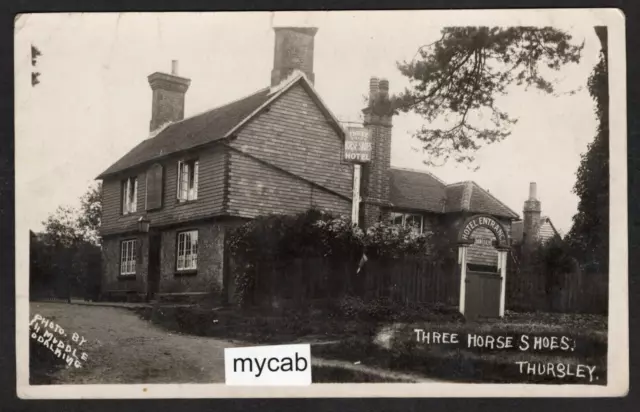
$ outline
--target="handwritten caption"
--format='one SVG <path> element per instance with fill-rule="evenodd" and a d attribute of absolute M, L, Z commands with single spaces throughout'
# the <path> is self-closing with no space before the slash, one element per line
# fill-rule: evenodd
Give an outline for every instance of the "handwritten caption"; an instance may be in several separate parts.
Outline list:
<path fill-rule="evenodd" d="M 574 352 L 576 347 L 576 341 L 568 336 L 536 336 L 524 334 L 515 336 L 506 334 L 501 335 L 485 334 L 432 331 L 416 328 L 413 333 L 417 342 L 427 345 L 445 345 L 460 346 L 472 349 L 506 351 L 534 352 L 538 353 L 563 352 L 567 353 Z M 596 366 L 572 362 L 542 362 L 517 360 L 513 362 L 519 373 L 532 376 L 545 376 L 563 379 L 568 378 L 584 379 L 592 382 L 599 379 L 596 373 Z"/>
<path fill-rule="evenodd" d="M 87 353 L 80 348 L 86 341 L 84 337 L 76 333 L 72 333 L 70 337 L 65 330 L 58 324 L 38 314 L 36 314 L 30 322 L 30 334 L 31 338 L 48 349 L 58 358 L 63 360 L 68 366 L 72 366 L 76 368 L 81 368 L 83 363 L 87 361 L 88 357 Z"/>

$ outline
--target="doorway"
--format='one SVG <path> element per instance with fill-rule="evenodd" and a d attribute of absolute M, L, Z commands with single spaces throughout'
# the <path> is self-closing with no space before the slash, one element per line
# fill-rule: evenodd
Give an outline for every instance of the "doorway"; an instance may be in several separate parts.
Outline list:
<path fill-rule="evenodd" d="M 161 232 L 150 232 L 149 237 L 148 271 L 148 279 L 147 300 L 149 301 L 154 299 L 159 290 L 160 274 L 160 265 L 161 243 Z"/>

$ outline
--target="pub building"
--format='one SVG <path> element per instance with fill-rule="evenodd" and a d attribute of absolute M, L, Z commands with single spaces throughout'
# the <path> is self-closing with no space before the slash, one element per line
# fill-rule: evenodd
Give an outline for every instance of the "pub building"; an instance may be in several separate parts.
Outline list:
<path fill-rule="evenodd" d="M 274 61 L 269 85 L 230 103 L 184 119 L 184 102 L 191 80 L 180 75 L 175 60 L 170 73 L 156 72 L 147 77 L 152 93 L 150 135 L 97 177 L 103 181 L 103 213 L 101 231 L 103 242 L 102 291 L 106 296 L 124 294 L 150 298 L 158 295 L 215 293 L 223 303 L 231 298 L 233 290 L 225 239 L 231 229 L 257 216 L 273 213 L 298 213 L 313 207 L 324 209 L 334 214 L 350 216 L 353 212 L 354 170 L 359 168 L 360 188 L 356 193 L 359 224 L 365 228 L 381 220 L 412 227 L 418 232 L 427 232 L 442 224 L 456 234 L 469 219 L 477 215 L 487 217 L 460 243 L 467 263 L 495 269 L 500 266 L 501 252 L 495 247 L 507 245 L 512 221 L 520 219 L 516 213 L 475 182 L 446 183 L 429 172 L 391 167 L 391 147 L 393 116 L 388 110 L 389 83 L 385 78 L 369 78 L 369 104 L 363 109 L 364 121 L 361 129 L 344 128 L 314 88 L 314 39 L 317 29 L 309 27 L 277 27 L 275 31 Z M 347 160 L 345 152 L 361 151 Z M 345 148 L 345 140 L 358 143 Z M 496 239 L 496 232 L 507 239 Z"/>

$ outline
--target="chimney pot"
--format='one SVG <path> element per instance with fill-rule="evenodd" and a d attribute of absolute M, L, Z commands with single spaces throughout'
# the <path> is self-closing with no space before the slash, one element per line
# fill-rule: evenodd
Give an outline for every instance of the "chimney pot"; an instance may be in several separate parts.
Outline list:
<path fill-rule="evenodd" d="M 171 73 L 173 75 L 177 76 L 178 74 L 178 60 L 172 60 Z"/>
<path fill-rule="evenodd" d="M 379 79 L 376 77 L 371 77 L 369 83 L 369 100 L 370 104 L 373 102 L 379 91 Z"/>
<path fill-rule="evenodd" d="M 380 95 L 385 96 L 389 95 L 388 94 L 389 88 L 389 82 L 387 79 L 383 78 L 379 80 L 379 91 Z"/>
<path fill-rule="evenodd" d="M 529 193 L 529 200 L 537 200 L 537 186 L 536 182 L 530 182 Z"/>

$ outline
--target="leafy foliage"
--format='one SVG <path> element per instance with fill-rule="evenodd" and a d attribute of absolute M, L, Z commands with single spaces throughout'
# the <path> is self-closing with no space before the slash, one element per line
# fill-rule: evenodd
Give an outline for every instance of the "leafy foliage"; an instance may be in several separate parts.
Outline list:
<path fill-rule="evenodd" d="M 78 223 L 83 239 L 93 244 L 100 244 L 99 230 L 101 222 L 102 210 L 102 183 L 100 182 L 95 185 L 91 186 L 87 192 L 81 197 L 80 214 L 78 219 Z"/>
<path fill-rule="evenodd" d="M 57 297 L 85 296 L 88 292 L 96 297 L 100 270 L 100 238 L 98 233 L 101 217 L 101 184 L 91 186 L 88 190 L 80 199 L 80 207 L 60 206 L 44 221 L 44 233 L 38 235 L 31 233 L 31 256 L 30 273 L 31 295 L 49 295 Z"/>
<path fill-rule="evenodd" d="M 238 299 L 242 302 L 245 294 L 253 287 L 258 265 L 263 262 L 280 262 L 300 258 L 323 257 L 335 262 L 358 261 L 364 252 L 368 257 L 387 258 L 392 259 L 407 255 L 427 254 L 431 238 L 431 234 L 417 234 L 406 228 L 381 222 L 364 231 L 350 222 L 349 218 L 337 217 L 314 208 L 296 215 L 270 215 L 256 218 L 237 228 L 230 234 L 229 249 L 236 263 L 236 289 Z"/>
<path fill-rule="evenodd" d="M 430 236 L 426 234 L 418 234 L 409 228 L 398 225 L 392 225 L 380 222 L 367 229 L 364 241 L 368 255 L 374 257 L 397 258 L 407 255 L 425 254 L 427 250 L 427 246 Z"/>
<path fill-rule="evenodd" d="M 595 113 L 598 119 L 598 125 L 594 141 L 589 145 L 586 153 L 582 155 L 581 163 L 576 174 L 577 178 L 573 192 L 579 196 L 578 212 L 573 218 L 573 224 L 567 238 L 581 262 L 598 272 L 608 271 L 609 231 L 609 107 L 608 82 L 607 51 L 607 36 L 606 27 L 595 27 L 602 46 L 599 61 L 595 67 L 589 79 L 588 85 L 589 91 L 595 103 Z"/>
<path fill-rule="evenodd" d="M 572 36 L 554 28 L 548 27 L 449 27 L 441 30 L 442 37 L 434 43 L 421 47 L 413 61 L 397 63 L 402 74 L 410 79 L 411 87 L 392 99 L 393 110 L 420 114 L 430 125 L 417 130 L 415 135 L 423 144 L 427 157 L 426 163 L 433 165 L 433 159 L 448 160 L 452 157 L 456 162 L 469 163 L 474 161 L 473 153 L 486 144 L 498 142 L 510 135 L 510 128 L 517 120 L 496 105 L 496 98 L 506 93 L 508 86 L 513 85 L 536 88 L 546 93 L 555 93 L 555 82 L 549 78 L 548 73 L 559 70 L 563 65 L 579 62 L 583 45 L 572 44 Z M 446 127 L 435 127 L 431 125 L 443 122 Z"/>
<path fill-rule="evenodd" d="M 43 222 L 48 239 L 54 243 L 66 246 L 70 246 L 82 242 L 88 242 L 95 245 L 100 245 L 99 230 L 102 210 L 101 197 L 101 184 L 99 183 L 90 187 L 86 193 L 80 199 L 80 208 L 78 209 L 67 205 L 58 207 L 55 212 L 48 216 L 46 221 Z"/>
<path fill-rule="evenodd" d="M 576 272 L 575 260 L 572 256 L 570 249 L 564 241 L 557 236 L 540 244 L 533 254 L 533 262 L 539 268 L 538 273 L 544 273 L 546 277 L 552 279 L 557 277 L 557 275 Z"/>

